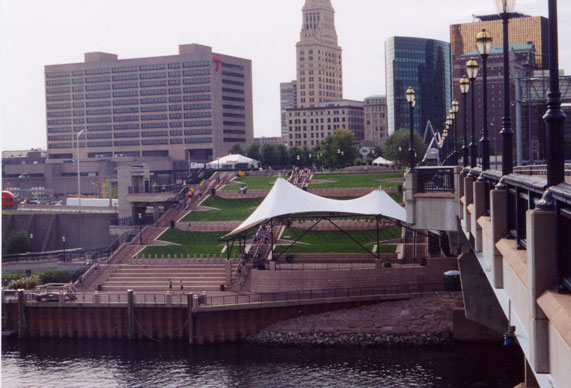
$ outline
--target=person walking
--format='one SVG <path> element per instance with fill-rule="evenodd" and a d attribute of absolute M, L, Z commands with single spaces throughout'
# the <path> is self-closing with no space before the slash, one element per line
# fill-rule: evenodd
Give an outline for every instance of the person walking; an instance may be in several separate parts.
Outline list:
<path fill-rule="evenodd" d="M 180 290 L 183 291 L 184 285 L 183 284 L 183 280 L 180 280 Z"/>
<path fill-rule="evenodd" d="M 171 279 L 169 279 L 168 284 L 169 290 L 173 290 L 172 289 L 173 284 Z"/>

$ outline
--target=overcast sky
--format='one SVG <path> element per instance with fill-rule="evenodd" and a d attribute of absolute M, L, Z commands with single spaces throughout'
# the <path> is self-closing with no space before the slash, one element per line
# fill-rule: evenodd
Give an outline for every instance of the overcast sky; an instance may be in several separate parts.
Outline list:
<path fill-rule="evenodd" d="M 301 28 L 301 10 L 305 0 L 0 0 L 0 145 L 2 150 L 13 150 L 39 147 L 46 148 L 44 65 L 82 62 L 85 52 L 100 51 L 118 54 L 120 59 L 178 54 L 178 44 L 197 43 L 212 46 L 215 52 L 251 59 L 253 67 L 254 136 L 280 136 L 279 83 L 295 79 L 295 47 Z M 456 0 L 331 0 L 336 12 L 335 22 L 343 57 L 344 98 L 361 100 L 370 95 L 385 94 L 384 41 L 391 36 L 410 36 L 450 41 L 448 25 L 473 21 L 472 15 L 495 13 L 494 1 Z M 566 37 L 571 37 L 571 0 L 559 0 L 560 67 L 571 73 L 571 42 Z M 547 16 L 547 0 L 518 0 L 516 11 L 534 16 Z"/>

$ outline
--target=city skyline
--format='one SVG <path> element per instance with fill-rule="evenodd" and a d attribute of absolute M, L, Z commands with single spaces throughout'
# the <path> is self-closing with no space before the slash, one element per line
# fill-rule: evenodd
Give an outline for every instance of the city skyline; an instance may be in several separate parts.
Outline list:
<path fill-rule="evenodd" d="M 46 122 L 43 66 L 52 64 L 81 62 L 85 52 L 101 51 L 119 54 L 119 59 L 168 55 L 181 44 L 197 43 L 212 46 L 216 51 L 253 60 L 254 132 L 255 137 L 280 135 L 280 114 L 279 83 L 295 79 L 295 44 L 298 40 L 302 21 L 300 15 L 304 0 L 248 0 L 237 3 L 226 0 L 214 0 L 204 3 L 177 0 L 161 2 L 159 9 L 152 1 L 91 2 L 56 1 L 20 3 L 14 0 L 1 0 L 0 47 L 2 82 L 0 121 L 2 132 L 0 141 L 2 150 L 46 148 Z M 449 24 L 471 22 L 473 14 L 495 14 L 493 1 L 481 3 L 443 1 L 438 9 L 430 8 L 420 0 L 392 9 L 384 2 L 365 0 L 356 3 L 343 0 L 332 0 L 339 43 L 343 50 L 344 98 L 362 100 L 368 96 L 385 93 L 384 41 L 391 36 L 409 36 L 450 41 Z M 571 65 L 571 48 L 563 38 L 571 32 L 571 27 L 561 21 L 571 19 L 571 4 L 559 3 L 560 68 L 567 70 Z M 519 0 L 515 11 L 534 16 L 547 16 L 547 2 L 539 0 Z M 24 136 L 12 136 L 10 131 L 16 131 Z"/>

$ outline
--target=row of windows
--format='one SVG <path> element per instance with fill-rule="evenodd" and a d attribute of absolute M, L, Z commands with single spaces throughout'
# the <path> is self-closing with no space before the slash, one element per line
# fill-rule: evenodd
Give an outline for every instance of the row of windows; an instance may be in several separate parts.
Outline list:
<path fill-rule="evenodd" d="M 181 68 L 181 63 L 171 63 L 167 64 L 157 64 L 134 66 L 115 67 L 111 69 L 112 73 L 120 73 L 142 71 L 165 70 L 168 66 L 168 69 L 174 69 Z M 70 73 L 69 71 L 53 72 L 46 72 L 46 78 L 56 78 L 63 77 L 88 75 L 99 74 L 106 74 L 110 73 L 110 68 L 104 68 L 100 69 L 77 70 Z M 210 65 L 210 61 L 195 61 L 193 62 L 183 62 L 182 67 L 186 68 L 208 66 Z"/>
<path fill-rule="evenodd" d="M 222 84 L 227 84 L 239 86 L 244 86 L 244 82 L 240 81 L 236 81 L 227 79 L 222 79 Z"/>

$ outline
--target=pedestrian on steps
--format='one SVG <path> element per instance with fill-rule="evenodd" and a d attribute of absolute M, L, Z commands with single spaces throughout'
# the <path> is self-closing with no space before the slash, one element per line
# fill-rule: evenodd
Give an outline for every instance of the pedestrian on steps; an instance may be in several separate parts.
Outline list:
<path fill-rule="evenodd" d="M 183 291 L 184 285 L 183 284 L 183 280 L 180 280 L 180 290 Z"/>
<path fill-rule="evenodd" d="M 171 279 L 169 279 L 168 284 L 169 290 L 173 290 L 172 289 L 173 284 Z"/>

